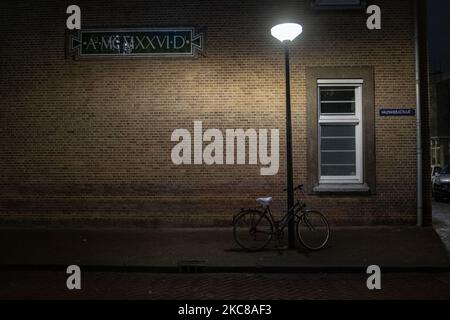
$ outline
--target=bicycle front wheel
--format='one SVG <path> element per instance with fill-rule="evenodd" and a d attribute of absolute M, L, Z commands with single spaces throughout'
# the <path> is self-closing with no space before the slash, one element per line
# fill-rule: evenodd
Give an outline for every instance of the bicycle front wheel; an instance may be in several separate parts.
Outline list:
<path fill-rule="evenodd" d="M 250 251 L 255 251 L 263 249 L 268 243 L 271 240 L 273 232 L 273 226 L 271 220 L 263 213 L 257 210 L 250 210 L 242 213 L 237 216 L 234 222 L 233 229 L 234 240 L 243 248 Z"/>
<path fill-rule="evenodd" d="M 330 230 L 329 225 L 327 219 L 319 212 L 314 210 L 310 210 L 303 214 L 298 221 L 296 227 L 296 231 L 298 239 L 304 246 L 310 250 L 319 250 L 323 248 L 327 243 L 330 237 Z"/>

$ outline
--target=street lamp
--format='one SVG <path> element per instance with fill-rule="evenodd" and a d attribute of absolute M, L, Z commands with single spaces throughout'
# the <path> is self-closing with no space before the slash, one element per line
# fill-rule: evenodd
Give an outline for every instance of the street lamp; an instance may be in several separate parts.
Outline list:
<path fill-rule="evenodd" d="M 289 50 L 289 43 L 302 33 L 302 26 L 295 23 L 284 23 L 274 26 L 271 30 L 271 35 L 273 36 L 282 42 L 284 46 L 285 56 L 285 74 L 286 96 L 286 132 L 287 162 L 287 201 L 288 209 L 294 206 L 293 174 L 292 153 L 291 115 L 290 90 Z M 288 230 L 288 238 L 289 248 L 295 248 L 294 225 L 294 219 L 289 221 Z"/>

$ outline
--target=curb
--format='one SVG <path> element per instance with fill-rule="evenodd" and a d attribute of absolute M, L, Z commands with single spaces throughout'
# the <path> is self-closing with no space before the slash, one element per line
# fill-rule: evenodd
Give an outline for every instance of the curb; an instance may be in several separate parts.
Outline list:
<path fill-rule="evenodd" d="M 145 273 L 239 273 L 362 273 L 366 274 L 367 266 L 325 266 L 312 267 L 290 266 L 207 266 L 203 265 L 191 266 L 181 265 L 175 266 L 131 266 L 91 265 L 80 265 L 81 270 L 89 272 L 116 272 Z M 379 266 L 384 273 L 401 273 L 416 272 L 439 273 L 450 272 L 450 266 Z M 68 265 L 56 265 L 0 265 L 0 271 L 66 271 Z"/>

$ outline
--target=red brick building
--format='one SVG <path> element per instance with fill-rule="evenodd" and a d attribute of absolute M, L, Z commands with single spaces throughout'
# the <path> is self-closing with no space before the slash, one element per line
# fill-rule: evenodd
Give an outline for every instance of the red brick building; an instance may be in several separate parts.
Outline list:
<path fill-rule="evenodd" d="M 76 2 L 81 9 L 81 29 L 157 28 L 193 27 L 204 35 L 203 52 L 194 57 L 99 57 L 91 59 L 73 59 L 66 49 L 73 33 L 66 30 L 66 8 L 73 3 L 66 1 L 5 1 L 0 4 L 0 94 L 0 225 L 117 225 L 194 226 L 229 225 L 232 217 L 241 207 L 254 205 L 255 196 L 273 195 L 275 211 L 281 213 L 286 203 L 286 196 L 282 191 L 286 182 L 284 57 L 281 43 L 270 35 L 271 26 L 288 19 L 303 25 L 303 33 L 290 45 L 294 180 L 306 186 L 310 205 L 323 211 L 334 223 L 357 224 L 415 224 L 417 220 L 417 189 L 416 118 L 420 115 L 424 149 L 422 170 L 428 178 L 429 147 L 426 77 L 422 77 L 421 110 L 414 116 L 383 116 L 380 109 L 416 109 L 416 61 L 415 22 L 418 26 L 420 72 L 427 75 L 423 2 L 416 22 L 414 0 L 349 1 L 357 4 L 338 8 L 328 5 L 334 1 L 290 0 L 246 1 L 96 1 Z M 279 129 L 279 171 L 273 175 L 260 175 L 260 165 L 244 164 L 227 165 L 207 164 L 175 165 L 171 159 L 173 130 L 183 128 L 193 132 L 194 121 L 201 121 L 204 129 Z M 366 7 L 376 3 L 381 9 L 381 30 L 368 30 Z M 423 213 L 425 224 L 431 219 L 428 180 L 423 180 Z"/>

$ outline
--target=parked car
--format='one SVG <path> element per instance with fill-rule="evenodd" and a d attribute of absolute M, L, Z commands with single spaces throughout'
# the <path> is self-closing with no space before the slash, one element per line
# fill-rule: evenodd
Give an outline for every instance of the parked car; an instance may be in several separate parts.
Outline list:
<path fill-rule="evenodd" d="M 446 165 L 439 173 L 436 173 L 433 179 L 432 184 L 432 194 L 436 201 L 440 201 L 444 198 L 450 198 L 450 166 Z"/>

